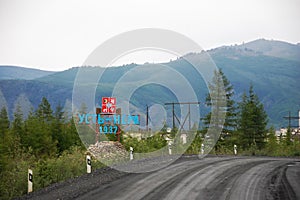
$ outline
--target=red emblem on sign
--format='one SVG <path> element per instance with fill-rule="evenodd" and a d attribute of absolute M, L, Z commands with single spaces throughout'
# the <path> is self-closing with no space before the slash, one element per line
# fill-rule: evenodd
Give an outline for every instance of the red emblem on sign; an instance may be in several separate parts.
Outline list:
<path fill-rule="evenodd" d="M 110 97 L 102 97 L 102 113 L 111 114 L 117 113 L 116 112 L 116 98 Z"/>

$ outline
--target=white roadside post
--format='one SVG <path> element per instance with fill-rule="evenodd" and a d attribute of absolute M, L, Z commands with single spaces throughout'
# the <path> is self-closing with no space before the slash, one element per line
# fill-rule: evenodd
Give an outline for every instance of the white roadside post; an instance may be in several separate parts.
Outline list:
<path fill-rule="evenodd" d="M 172 151 L 171 144 L 172 146 L 172 141 L 170 141 L 172 140 L 168 141 L 168 145 L 169 155 L 172 155 Z"/>
<path fill-rule="evenodd" d="M 237 145 L 234 144 L 234 155 L 237 155 Z"/>
<path fill-rule="evenodd" d="M 170 134 L 172 130 L 169 126 L 166 130 L 168 134 Z"/>
<path fill-rule="evenodd" d="M 169 139 L 168 135 L 169 137 L 172 130 L 169 126 L 166 130 L 168 134 L 167 133 L 168 137 L 167 135 L 166 139 L 168 142 L 168 149 L 169 155 L 172 155 L 172 147 L 171 149 L 172 142 L 170 138 Z"/>
<path fill-rule="evenodd" d="M 130 147 L 130 160 L 133 160 L 133 149 L 134 151 L 133 147 Z"/>
<path fill-rule="evenodd" d="M 187 142 L 187 135 L 185 133 L 181 135 L 182 143 L 182 144 L 186 144 Z"/>
<path fill-rule="evenodd" d="M 201 155 L 204 155 L 204 144 L 202 142 L 201 147 Z"/>
<path fill-rule="evenodd" d="M 28 169 L 28 193 L 32 192 L 33 190 L 33 171 L 30 169 Z"/>
<path fill-rule="evenodd" d="M 89 155 L 87 155 L 86 158 L 87 169 L 87 173 L 91 173 L 91 156 Z"/>

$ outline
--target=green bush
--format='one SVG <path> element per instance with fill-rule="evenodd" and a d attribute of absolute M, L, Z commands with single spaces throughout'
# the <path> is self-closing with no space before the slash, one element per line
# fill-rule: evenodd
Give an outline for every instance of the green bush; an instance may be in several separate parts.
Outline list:
<path fill-rule="evenodd" d="M 20 155 L 9 162 L 5 171 L 1 171 L 0 177 L 1 175 L 0 195 L 0 199 L 11 199 L 15 197 L 23 195 L 27 193 L 27 184 L 28 168 L 31 168 L 33 171 L 33 187 L 34 191 L 38 190 L 49 185 L 53 183 L 60 182 L 86 173 L 85 151 L 80 148 L 82 147 L 73 147 L 69 150 L 65 151 L 58 157 L 43 159 L 38 159 L 28 153 L 21 153 Z M 91 163 L 93 164 L 93 169 L 95 169 L 104 166 L 100 162 L 95 160 Z"/>

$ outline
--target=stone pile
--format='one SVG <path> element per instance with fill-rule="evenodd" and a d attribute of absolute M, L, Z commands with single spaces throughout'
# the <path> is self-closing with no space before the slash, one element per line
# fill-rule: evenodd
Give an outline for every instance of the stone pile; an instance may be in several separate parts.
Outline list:
<path fill-rule="evenodd" d="M 111 162 L 119 160 L 123 160 L 127 158 L 129 158 L 129 152 L 127 152 L 125 148 L 121 143 L 112 141 L 101 141 L 103 142 L 98 142 L 98 143 L 94 145 L 90 145 L 88 149 L 88 152 L 92 154 L 94 157 L 98 159 L 102 162 Z"/>

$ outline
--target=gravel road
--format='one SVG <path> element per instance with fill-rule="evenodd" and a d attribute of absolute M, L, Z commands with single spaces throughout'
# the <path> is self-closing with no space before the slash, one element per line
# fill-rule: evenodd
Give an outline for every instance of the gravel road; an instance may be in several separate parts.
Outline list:
<path fill-rule="evenodd" d="M 95 171 L 91 174 L 87 174 L 63 183 L 55 184 L 41 190 L 25 196 L 20 199 L 76 199 L 80 200 L 89 199 L 156 199 L 199 199 L 204 200 L 208 199 L 212 200 L 223 199 L 243 200 L 278 199 L 300 199 L 300 159 L 284 158 L 250 157 L 208 157 L 200 160 L 197 156 L 184 156 L 172 164 L 157 171 L 145 173 L 127 173 L 108 168 Z M 150 162 L 156 162 L 155 159 Z"/>

